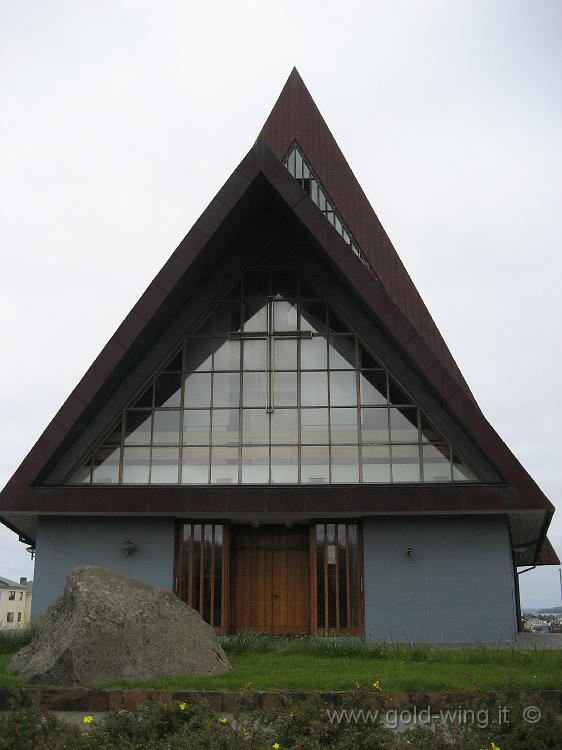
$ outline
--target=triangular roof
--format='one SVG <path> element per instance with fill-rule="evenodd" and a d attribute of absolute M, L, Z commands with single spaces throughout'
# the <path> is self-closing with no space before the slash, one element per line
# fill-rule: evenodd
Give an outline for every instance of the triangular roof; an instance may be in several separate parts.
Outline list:
<path fill-rule="evenodd" d="M 293 142 L 297 142 L 314 167 L 316 175 L 326 189 L 339 213 L 349 227 L 389 296 L 447 371 L 458 383 L 466 394 L 472 396 L 469 388 L 419 293 L 329 129 L 297 70 L 294 67 L 260 134 L 264 142 L 279 159 L 283 160 Z"/>
<path fill-rule="evenodd" d="M 523 563 L 557 559 L 545 536 L 554 507 L 485 419 L 411 280 L 295 68 L 291 74 L 254 147 L 248 153 L 132 309 L 0 494 L 0 514 L 4 523 L 31 540 L 26 517 L 44 512 L 150 512 L 154 506 L 161 512 L 186 513 L 205 506 L 198 505 L 209 488 L 201 488 L 199 497 L 193 489 L 144 487 L 44 487 L 37 481 L 76 435 L 77 426 L 96 412 L 108 391 L 129 366 L 141 339 L 162 320 L 174 313 L 181 285 L 213 244 L 230 231 L 231 222 L 242 222 L 257 193 L 268 189 L 314 241 L 416 369 L 505 481 L 500 484 L 459 487 L 411 486 L 379 487 L 367 497 L 365 487 L 351 488 L 342 499 L 346 512 L 465 512 L 503 512 L 512 518 L 513 543 L 530 551 L 519 559 Z M 281 160 L 296 141 L 370 262 L 370 268 L 363 264 L 287 171 Z M 294 488 L 308 514 L 319 513 L 329 488 L 319 489 Z M 245 497 L 256 492 L 268 512 L 284 497 L 282 488 L 245 489 Z M 218 512 L 227 512 L 231 507 L 233 488 L 216 507 Z"/>

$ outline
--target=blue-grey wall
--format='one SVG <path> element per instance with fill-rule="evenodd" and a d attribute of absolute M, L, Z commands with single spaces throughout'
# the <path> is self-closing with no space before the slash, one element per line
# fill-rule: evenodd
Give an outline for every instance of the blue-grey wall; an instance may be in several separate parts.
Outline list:
<path fill-rule="evenodd" d="M 32 620 L 36 619 L 63 591 L 65 579 L 73 568 L 80 565 L 99 565 L 168 590 L 173 590 L 174 578 L 174 558 L 175 524 L 173 519 L 127 517 L 106 519 L 98 517 L 78 518 L 62 516 L 42 516 L 39 521 L 36 543 L 36 555 L 32 607 Z M 138 546 L 133 557 L 127 558 L 121 547 L 125 540 L 131 540 Z"/>
<path fill-rule="evenodd" d="M 365 613 L 365 634 L 368 641 L 389 640 L 400 642 L 478 642 L 515 639 L 516 622 L 513 571 L 507 520 L 498 516 L 433 517 L 428 518 L 418 517 L 392 517 L 366 520 L 363 525 L 365 566 L 364 577 Z M 413 549 L 410 557 L 407 553 L 408 546 Z"/>

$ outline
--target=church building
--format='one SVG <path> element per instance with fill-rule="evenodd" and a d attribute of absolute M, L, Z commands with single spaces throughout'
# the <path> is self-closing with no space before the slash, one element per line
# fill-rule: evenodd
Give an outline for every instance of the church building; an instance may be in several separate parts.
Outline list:
<path fill-rule="evenodd" d="M 67 574 L 77 565 L 98 564 L 176 593 L 222 634 L 239 632 L 361 636 L 370 641 L 474 642 L 516 638 L 519 619 L 518 567 L 559 563 L 546 535 L 554 508 L 483 415 L 425 305 L 299 75 L 294 69 L 255 143 L 124 320 L 0 494 L 0 520 L 36 551 L 32 618 L 36 618 L 61 594 Z"/>

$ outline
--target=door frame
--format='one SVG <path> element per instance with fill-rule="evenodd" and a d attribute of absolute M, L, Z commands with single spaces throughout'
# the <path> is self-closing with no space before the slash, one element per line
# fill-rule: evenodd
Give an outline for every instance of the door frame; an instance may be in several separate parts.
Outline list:
<path fill-rule="evenodd" d="M 309 611 L 310 635 L 331 636 L 362 636 L 364 632 L 364 556 L 362 523 L 359 519 L 317 519 L 303 525 L 309 525 Z M 319 628 L 317 618 L 317 551 L 316 524 L 354 524 L 357 529 L 357 585 L 358 589 L 355 593 L 358 598 L 358 628 Z M 225 635 L 234 633 L 234 605 L 235 587 L 234 550 L 232 546 L 232 524 L 229 520 L 215 519 L 211 521 L 196 519 L 177 519 L 174 569 L 175 573 L 174 588 L 176 595 L 190 605 L 191 592 L 184 590 L 183 579 L 183 528 L 188 525 L 221 525 L 223 529 L 221 611 L 221 623 L 214 626 L 218 635 Z M 350 577 L 347 569 L 348 587 Z M 202 567 L 199 573 L 202 581 Z"/>

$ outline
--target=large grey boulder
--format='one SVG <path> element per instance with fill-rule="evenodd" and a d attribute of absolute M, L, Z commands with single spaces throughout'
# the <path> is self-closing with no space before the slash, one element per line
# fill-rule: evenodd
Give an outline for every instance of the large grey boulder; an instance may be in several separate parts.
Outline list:
<path fill-rule="evenodd" d="M 121 679 L 144 680 L 166 676 L 211 675 L 224 673 L 231 667 L 213 629 L 194 611 L 172 593 L 100 567 L 86 566 L 75 568 L 67 579 L 63 593 L 36 622 L 32 641 L 14 656 L 9 666 L 10 670 L 28 678 L 33 682 L 54 685 L 93 685 Z"/>

